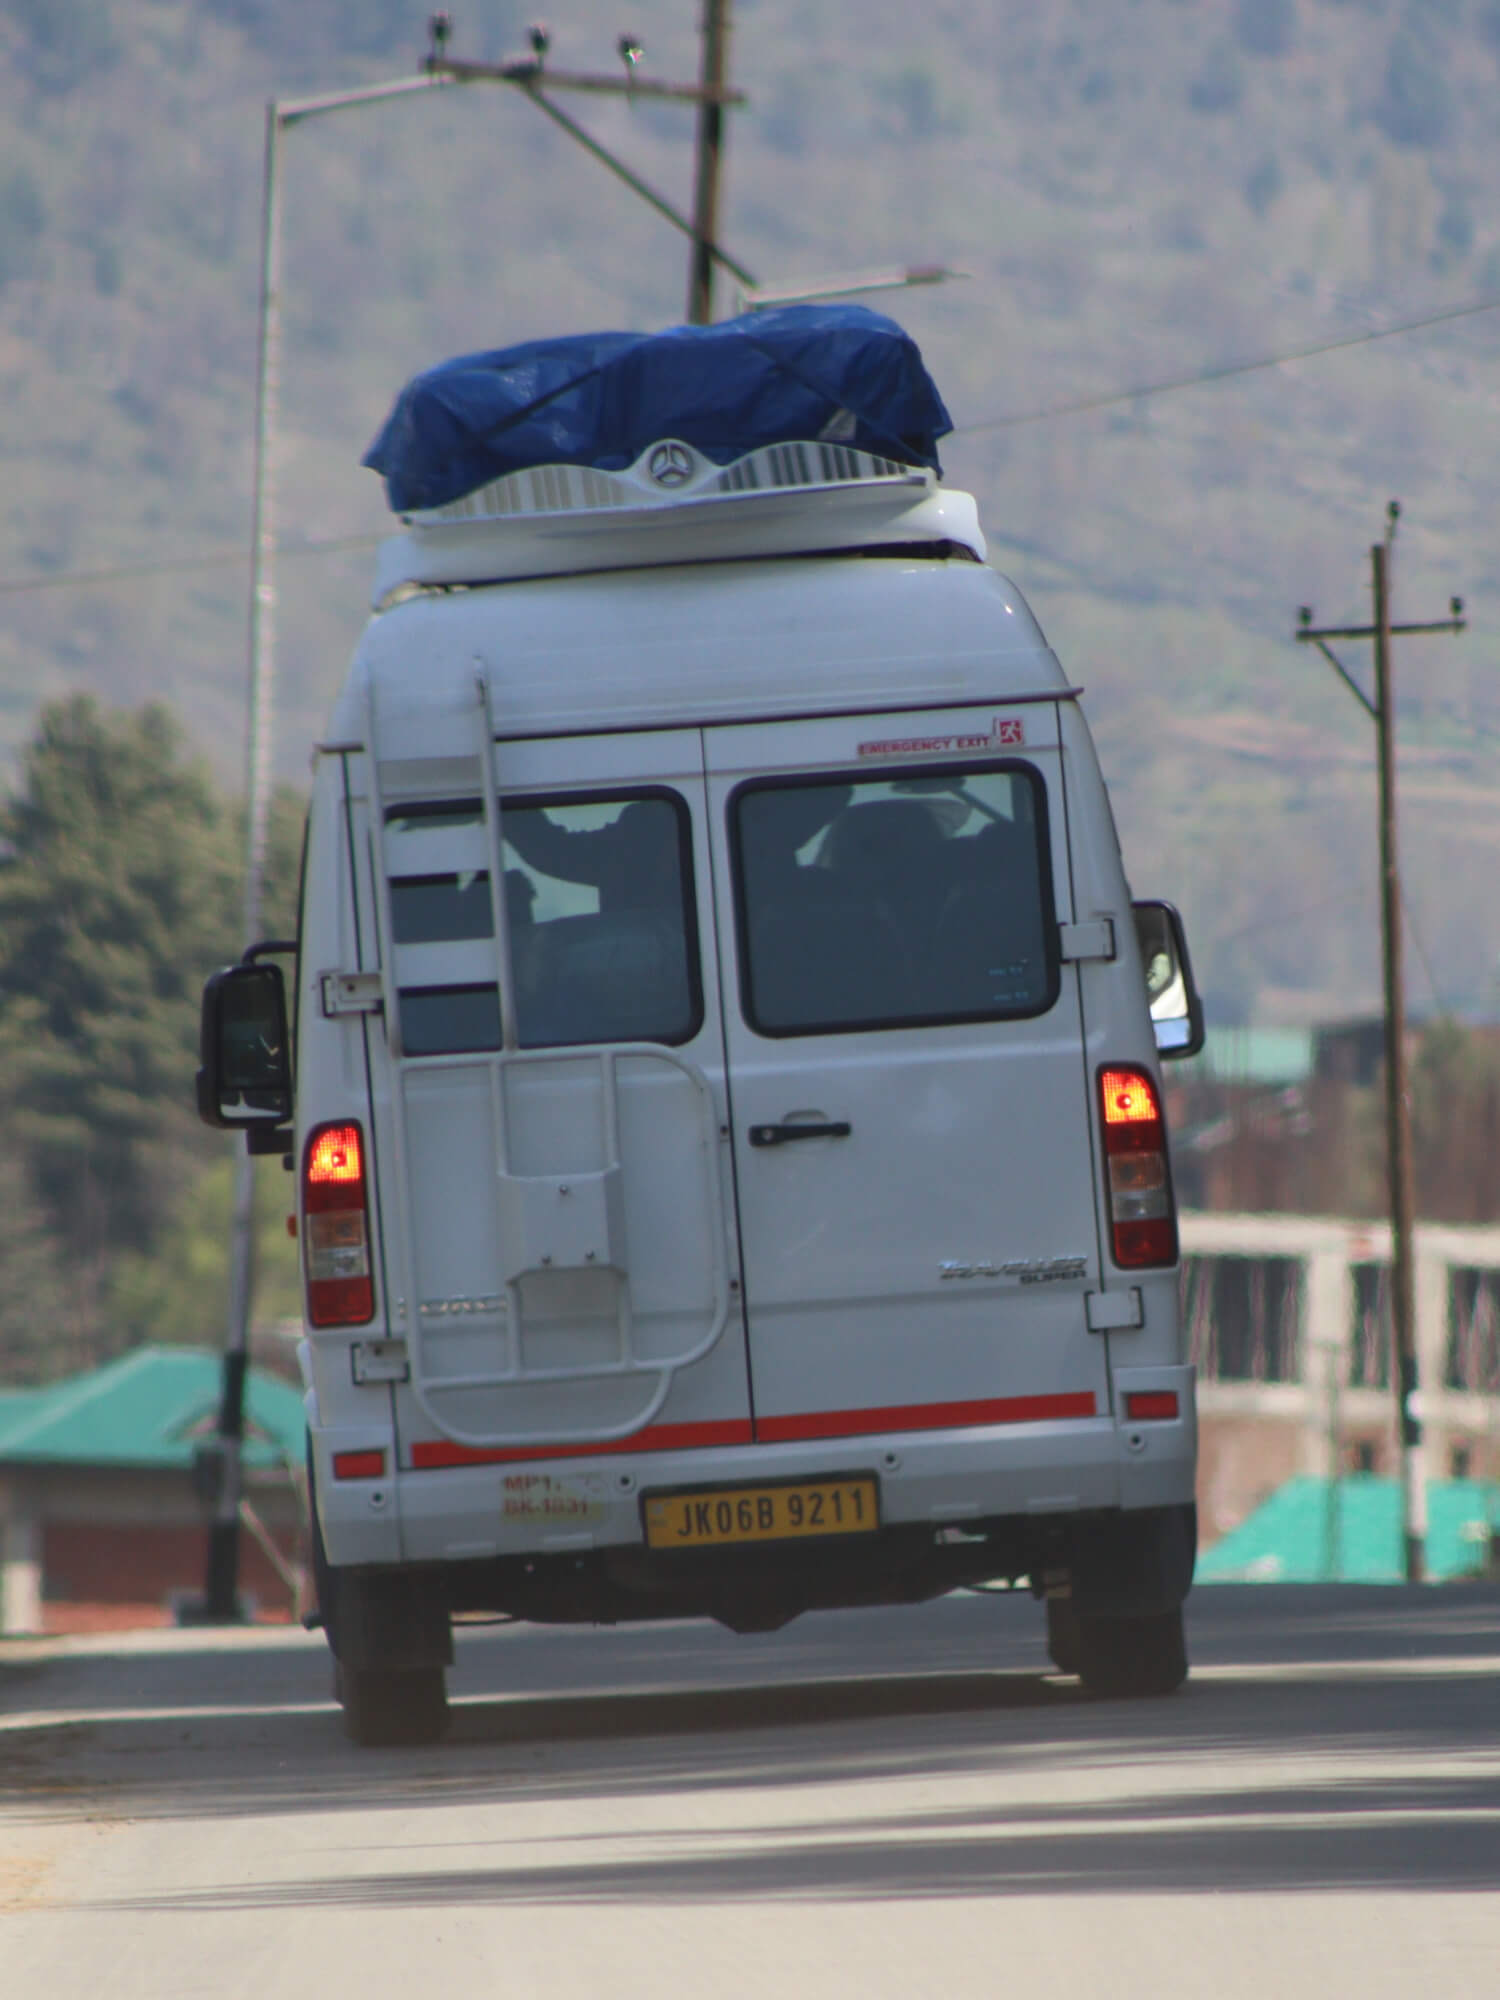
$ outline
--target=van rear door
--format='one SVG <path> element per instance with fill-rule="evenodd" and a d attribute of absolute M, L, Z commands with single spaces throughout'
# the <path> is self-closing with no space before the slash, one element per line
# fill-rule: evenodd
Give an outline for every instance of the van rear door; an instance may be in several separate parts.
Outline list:
<path fill-rule="evenodd" d="M 411 1376 L 395 1393 L 403 1463 L 422 1468 L 511 1456 L 749 1440 L 749 1401 L 728 1189 L 722 1046 L 699 734 L 691 731 L 496 744 L 490 785 L 478 760 L 392 760 L 366 807 L 378 869 L 373 887 L 394 1032 L 369 1017 L 384 1257 L 394 1331 L 406 1332 Z M 508 968 L 497 945 L 496 872 L 505 902 Z M 514 993 L 512 1030 L 504 1023 L 506 982 Z"/>
<path fill-rule="evenodd" d="M 1031 1424 L 1108 1414 L 1106 1343 L 1086 1329 L 1084 1294 L 1100 1277 L 1089 1096 L 1076 966 L 1060 961 L 1059 923 L 1073 918 L 1056 707 L 1047 703 L 1008 711 L 738 726 L 707 732 L 707 768 L 716 839 L 729 1084 L 756 1438 L 774 1441 L 1000 1423 Z"/>

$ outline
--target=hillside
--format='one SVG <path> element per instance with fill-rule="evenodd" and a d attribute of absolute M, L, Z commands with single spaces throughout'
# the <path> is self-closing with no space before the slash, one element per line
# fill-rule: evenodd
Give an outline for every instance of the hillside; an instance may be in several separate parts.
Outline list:
<path fill-rule="evenodd" d="M 1373 761 L 1370 725 L 1320 660 L 1289 642 L 1298 603 L 1338 620 L 1367 616 L 1368 547 L 1398 494 L 1397 615 L 1436 618 L 1459 591 L 1473 616 L 1464 638 L 1406 642 L 1398 655 L 1413 1006 L 1495 1009 L 1500 620 L 1493 350 L 1500 312 L 1189 388 L 1049 417 L 1057 408 L 1318 345 L 1500 295 L 1500 211 L 1489 199 L 1500 128 L 1500 4 L 1490 0 L 937 0 L 917 20 L 898 0 L 738 0 L 732 70 L 753 101 L 731 120 L 725 240 L 767 280 L 897 261 L 947 261 L 975 276 L 887 302 L 918 337 L 956 418 L 945 470 L 978 494 L 998 562 L 1017 578 L 1089 699 L 1136 888 L 1178 897 L 1220 1018 L 1299 1019 L 1368 1005 L 1376 989 Z M 244 608 L 264 100 L 410 72 L 425 46 L 425 8 L 370 0 L 0 0 L 0 403 L 6 476 L 0 508 L 0 751 L 14 752 L 44 697 L 83 688 L 119 704 L 166 696 L 236 787 L 243 753 Z M 369 553 L 386 520 L 378 482 L 358 461 L 404 377 L 446 353 L 564 329 L 668 324 L 684 307 L 683 243 L 514 93 L 479 85 L 316 121 L 287 136 L 286 331 L 276 489 L 280 563 L 278 769 L 296 779 L 364 613 Z M 690 114 L 571 99 L 572 112 L 682 203 L 690 186 Z M 643 0 L 630 14 L 655 75 L 695 72 L 697 0 Z M 580 0 L 554 16 L 557 64 L 610 68 L 619 21 Z M 494 58 L 521 45 L 527 13 L 501 0 L 456 9 L 454 53 Z M 129 577 L 82 586 L 69 578 L 119 568 Z"/>

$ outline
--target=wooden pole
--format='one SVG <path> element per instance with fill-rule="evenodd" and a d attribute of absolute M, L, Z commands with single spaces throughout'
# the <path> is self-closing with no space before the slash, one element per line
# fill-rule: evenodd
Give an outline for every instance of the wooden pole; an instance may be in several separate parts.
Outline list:
<path fill-rule="evenodd" d="M 1372 546 L 1372 585 L 1374 601 L 1375 707 L 1378 750 L 1387 1163 L 1392 1244 L 1391 1325 L 1392 1385 L 1395 1397 L 1404 1570 L 1407 1581 L 1422 1581 L 1425 1572 L 1426 1500 L 1422 1470 L 1421 1427 L 1415 1404 L 1418 1382 L 1414 1297 L 1413 1224 L 1414 1207 L 1403 971 L 1400 882 L 1397 843 L 1394 708 L 1391 682 L 1388 542 Z"/>
<path fill-rule="evenodd" d="M 713 316 L 714 245 L 718 235 L 718 209 L 724 141 L 724 91 L 727 83 L 730 24 L 730 0 L 705 0 L 702 33 L 701 96 L 698 107 L 693 231 L 686 316 L 690 324 L 709 325 Z"/>

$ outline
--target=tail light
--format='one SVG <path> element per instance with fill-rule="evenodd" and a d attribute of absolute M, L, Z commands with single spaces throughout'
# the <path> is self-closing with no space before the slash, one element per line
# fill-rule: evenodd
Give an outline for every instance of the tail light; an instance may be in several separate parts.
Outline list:
<path fill-rule="evenodd" d="M 1121 1267 L 1137 1269 L 1172 1265 L 1178 1253 L 1175 1207 L 1168 1163 L 1166 1130 L 1156 1086 L 1147 1071 L 1130 1066 L 1103 1069 L 1099 1076 L 1107 1196 L 1109 1201 L 1113 1261 Z"/>
<path fill-rule="evenodd" d="M 363 1324 L 373 1318 L 374 1306 L 362 1133 L 357 1122 L 322 1124 L 311 1133 L 304 1148 L 303 1183 L 304 1232 L 303 1237 L 308 1319 L 315 1328 Z"/>

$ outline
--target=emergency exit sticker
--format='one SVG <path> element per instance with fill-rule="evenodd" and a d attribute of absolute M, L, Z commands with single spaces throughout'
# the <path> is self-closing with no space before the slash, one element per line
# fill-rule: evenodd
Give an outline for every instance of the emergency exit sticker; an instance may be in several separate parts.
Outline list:
<path fill-rule="evenodd" d="M 971 733 L 878 739 L 859 743 L 857 754 L 862 757 L 888 757 L 921 754 L 947 754 L 991 751 L 998 748 L 1022 747 L 1025 742 L 1024 718 L 995 716 L 988 734 Z"/>

